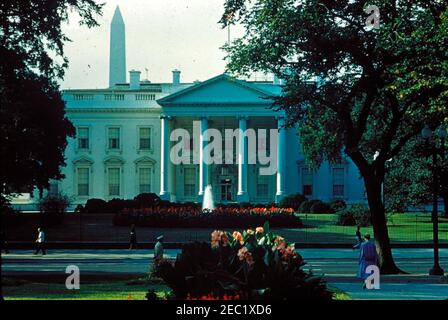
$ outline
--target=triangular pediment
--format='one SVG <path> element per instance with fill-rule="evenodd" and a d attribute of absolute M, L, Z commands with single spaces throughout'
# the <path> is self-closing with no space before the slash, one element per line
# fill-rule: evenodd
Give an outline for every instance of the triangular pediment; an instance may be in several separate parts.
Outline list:
<path fill-rule="evenodd" d="M 223 74 L 206 81 L 177 92 L 158 100 L 158 103 L 163 106 L 184 105 L 193 105 L 240 104 L 253 104 L 268 105 L 272 103 L 272 100 L 268 98 L 273 94 L 258 87 L 252 83 L 236 79 L 226 74 Z"/>

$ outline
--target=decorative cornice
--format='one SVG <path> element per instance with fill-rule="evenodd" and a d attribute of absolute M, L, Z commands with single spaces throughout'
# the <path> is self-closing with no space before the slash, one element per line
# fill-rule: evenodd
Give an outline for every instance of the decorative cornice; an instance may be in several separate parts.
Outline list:
<path fill-rule="evenodd" d="M 221 101 L 215 102 L 165 102 L 162 107 L 181 106 L 239 106 L 243 107 L 248 106 L 269 106 L 273 105 L 273 102 L 271 101 L 266 100 L 266 102 L 262 101 L 246 102 L 248 101 L 240 102 L 223 102 L 225 101 L 219 102 Z"/>
<path fill-rule="evenodd" d="M 66 108 L 66 112 L 69 113 L 160 113 L 162 109 L 144 108 Z"/>

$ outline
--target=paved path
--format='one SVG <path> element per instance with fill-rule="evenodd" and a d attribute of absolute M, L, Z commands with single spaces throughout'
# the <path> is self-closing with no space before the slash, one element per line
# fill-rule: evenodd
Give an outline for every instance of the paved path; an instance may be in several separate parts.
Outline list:
<path fill-rule="evenodd" d="M 360 281 L 355 276 L 357 269 L 357 251 L 345 249 L 299 249 L 300 253 L 308 263 L 304 269 L 310 269 L 317 274 L 324 274 L 327 281 L 331 284 L 345 291 L 355 299 L 448 299 L 448 282 L 442 282 L 440 277 L 426 276 L 432 265 L 432 249 L 394 249 L 394 257 L 399 267 L 410 273 L 409 275 L 393 276 L 381 276 L 381 290 L 363 290 Z M 30 250 L 20 250 L 7 255 L 2 255 L 3 261 L 3 271 L 5 275 L 31 275 L 44 277 L 49 274 L 64 274 L 66 266 L 73 264 L 80 268 L 81 276 L 85 274 L 142 274 L 147 272 L 152 258 L 152 250 L 51 250 L 47 256 L 34 256 Z M 448 272 L 448 249 L 442 249 L 440 253 L 441 259 L 441 266 Z M 179 250 L 166 250 L 166 255 L 174 259 Z"/>

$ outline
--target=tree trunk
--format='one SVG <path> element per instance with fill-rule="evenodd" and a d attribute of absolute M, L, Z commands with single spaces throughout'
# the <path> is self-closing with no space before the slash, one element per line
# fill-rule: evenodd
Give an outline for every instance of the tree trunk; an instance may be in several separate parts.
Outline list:
<path fill-rule="evenodd" d="M 380 269 L 382 274 L 393 274 L 404 273 L 396 265 L 393 259 L 388 231 L 384 205 L 382 201 L 382 193 L 381 188 L 382 180 L 373 175 L 369 177 L 364 177 L 365 184 L 370 211 L 375 241 L 376 244 L 380 262 Z"/>

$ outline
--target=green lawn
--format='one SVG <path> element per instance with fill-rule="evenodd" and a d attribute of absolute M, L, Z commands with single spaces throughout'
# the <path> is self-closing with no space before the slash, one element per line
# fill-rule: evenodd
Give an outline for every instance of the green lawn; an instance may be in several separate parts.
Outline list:
<path fill-rule="evenodd" d="M 139 279 L 132 281 L 100 281 L 93 283 L 81 284 L 80 290 L 67 290 L 64 283 L 39 283 L 22 280 L 17 280 L 6 279 L 2 280 L 4 296 L 6 300 L 144 300 L 147 293 L 150 288 L 156 291 L 159 296 L 163 296 L 170 289 L 162 283 Z"/>
<path fill-rule="evenodd" d="M 307 228 L 296 231 L 290 230 L 281 233 L 288 239 L 290 233 L 295 242 L 316 243 L 349 243 L 355 241 L 355 226 L 339 226 L 335 224 L 337 218 L 337 214 L 298 214 Z M 431 215 L 424 213 L 415 214 L 393 214 L 388 217 L 388 227 L 389 233 L 392 243 L 408 242 L 419 243 L 430 243 L 432 240 L 432 228 Z M 439 217 L 439 238 L 442 243 L 448 243 L 448 219 L 443 217 Z M 371 227 L 362 228 L 362 233 L 369 233 L 374 234 Z"/>
<path fill-rule="evenodd" d="M 151 289 L 155 290 L 159 297 L 163 297 L 167 295 L 170 289 L 162 283 L 158 281 L 153 282 L 145 279 L 138 279 L 131 281 L 100 281 L 95 283 L 81 284 L 80 290 L 66 290 L 64 283 L 37 283 L 24 280 L 8 279 L 2 279 L 4 298 L 7 300 L 145 300 L 146 293 Z M 329 290 L 333 292 L 335 300 L 351 300 L 349 295 L 335 287 L 329 286 Z"/>

